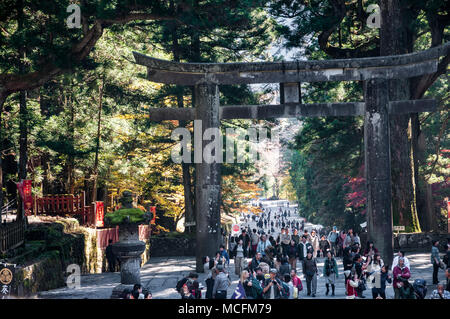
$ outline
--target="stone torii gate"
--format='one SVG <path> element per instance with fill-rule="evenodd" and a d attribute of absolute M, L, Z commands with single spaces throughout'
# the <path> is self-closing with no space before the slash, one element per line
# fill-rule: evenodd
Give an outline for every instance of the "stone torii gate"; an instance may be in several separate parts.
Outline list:
<path fill-rule="evenodd" d="M 389 128 L 389 114 L 413 113 L 436 110 L 436 101 L 427 99 L 396 101 L 389 101 L 389 80 L 393 79 L 408 78 L 436 72 L 439 58 L 450 50 L 450 43 L 417 53 L 394 56 L 352 59 L 280 62 L 236 63 L 179 63 L 157 59 L 133 52 L 137 64 L 146 66 L 148 70 L 148 80 L 159 83 L 195 86 L 195 108 L 153 108 L 149 110 L 150 119 L 154 121 L 175 120 L 202 120 L 201 137 L 207 128 L 219 128 L 221 119 L 261 119 L 334 116 L 364 116 L 365 173 L 366 177 L 369 237 L 381 251 L 383 258 L 392 259 L 393 249 L 391 200 L 391 182 Z M 198 272 L 203 272 L 201 257 L 206 255 L 213 256 L 217 250 L 220 242 L 220 200 L 221 184 L 220 163 L 205 163 L 201 158 L 194 161 L 196 166 L 195 209 L 197 232 L 196 268 Z M 319 82 L 320 81 L 364 81 L 364 102 L 301 104 L 300 82 Z M 219 84 L 254 84 L 256 83 L 280 83 L 281 105 L 219 105 Z M 194 149 L 199 147 L 203 149 L 206 143 L 197 141 L 194 145 Z"/>

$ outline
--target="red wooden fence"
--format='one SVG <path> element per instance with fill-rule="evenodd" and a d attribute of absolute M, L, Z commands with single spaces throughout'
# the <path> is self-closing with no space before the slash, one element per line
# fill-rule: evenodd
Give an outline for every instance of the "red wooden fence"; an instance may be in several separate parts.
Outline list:
<path fill-rule="evenodd" d="M 41 197 L 33 196 L 33 208 L 31 213 L 37 215 L 60 216 L 80 216 L 81 222 L 82 225 L 95 226 L 96 222 L 95 205 L 85 205 L 85 197 L 83 192 L 82 194 L 77 196 L 71 195 L 48 195 Z"/>

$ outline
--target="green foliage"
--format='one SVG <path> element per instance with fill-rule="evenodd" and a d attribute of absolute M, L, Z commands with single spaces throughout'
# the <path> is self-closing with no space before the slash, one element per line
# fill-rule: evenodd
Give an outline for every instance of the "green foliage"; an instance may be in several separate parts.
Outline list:
<path fill-rule="evenodd" d="M 139 223 L 144 221 L 145 219 L 144 214 L 146 213 L 142 210 L 137 208 L 128 208 L 126 209 L 120 209 L 113 212 L 105 215 L 105 222 L 110 225 L 118 225 L 128 223 Z"/>

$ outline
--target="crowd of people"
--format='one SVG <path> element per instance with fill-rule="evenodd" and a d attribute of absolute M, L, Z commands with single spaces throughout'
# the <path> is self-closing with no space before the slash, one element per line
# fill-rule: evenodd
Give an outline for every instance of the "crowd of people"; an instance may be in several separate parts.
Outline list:
<path fill-rule="evenodd" d="M 361 241 L 357 233 L 352 230 L 338 232 L 336 226 L 327 234 L 320 234 L 313 228 L 310 233 L 305 227 L 304 221 L 289 219 L 291 212 L 280 209 L 276 211 L 267 210 L 260 215 L 245 216 L 243 221 L 247 224 L 251 219 L 256 226 L 252 230 L 249 226 L 242 228 L 239 235 L 230 236 L 228 250 L 223 244 L 214 257 L 205 256 L 203 260 L 204 269 L 207 274 L 205 299 L 243 298 L 252 299 L 300 299 L 303 292 L 307 296 L 316 297 L 318 293 L 317 280 L 320 273 L 325 277 L 324 296 L 335 296 L 336 283 L 339 276 L 343 276 L 346 298 L 365 298 L 370 295 L 375 299 L 386 299 L 386 283 L 393 284 L 395 299 L 409 299 L 424 298 L 426 293 L 426 285 L 420 278 L 413 284 L 409 283 L 412 278 L 409 261 L 404 252 L 400 250 L 395 257 L 392 265 L 385 264 L 373 242 L 368 242 L 363 252 L 361 248 Z M 434 272 L 432 278 L 437 280 L 437 270 L 443 267 L 438 252 L 433 248 L 432 261 Z M 447 286 L 441 285 L 431 294 L 432 298 L 438 296 L 444 299 L 450 298 L 447 278 Z M 240 278 L 233 296 L 227 296 L 227 291 L 231 284 L 230 273 L 234 272 Z M 201 298 L 201 290 L 193 284 L 186 288 L 190 291 L 189 298 Z M 342 262 L 344 271 L 341 275 L 338 270 L 338 262 Z M 319 270 L 317 258 L 323 258 L 323 267 Z M 234 269 L 230 269 L 230 259 L 234 259 Z M 300 270 L 306 283 L 304 288 L 300 273 Z M 179 290 L 182 298 L 186 298 L 184 292 Z M 433 242 L 433 247 L 438 247 L 438 242 Z M 448 260 L 446 273 L 448 278 Z M 275 231 L 280 226 L 280 232 Z M 343 259 L 336 259 L 337 255 Z"/>
<path fill-rule="evenodd" d="M 300 299 L 303 295 L 315 297 L 319 294 L 317 285 L 319 274 L 323 276 L 325 282 L 321 296 L 334 296 L 338 277 L 343 276 L 346 299 L 371 297 L 375 299 L 386 299 L 386 285 L 392 284 L 395 299 L 424 299 L 428 290 L 424 279 L 418 278 L 411 284 L 412 276 L 410 262 L 404 251 L 398 251 L 391 265 L 386 265 L 374 243 L 369 241 L 362 250 L 361 241 L 357 233 L 352 230 L 340 231 L 335 227 L 327 234 L 313 228 L 310 232 L 305 227 L 305 220 L 290 219 L 290 211 L 277 211 L 268 210 L 259 215 L 244 216 L 244 226 L 239 235 L 229 236 L 228 245 L 222 244 L 214 256 L 205 256 L 202 261 L 206 278 L 204 288 L 199 282 L 199 275 L 193 272 L 178 282 L 176 288 L 182 299 L 242 299 Z M 449 270 L 450 245 L 447 243 L 447 251 L 442 261 L 439 252 L 439 241 L 432 241 L 431 262 L 433 269 L 433 285 L 438 285 L 429 296 L 433 299 L 450 299 Z M 136 284 L 132 291 L 124 291 L 123 299 L 152 299 L 151 292 Z M 233 271 L 240 278 L 233 295 L 226 295 L 232 282 L 229 274 Z M 445 269 L 447 281 L 445 285 L 438 282 L 438 269 Z M 339 273 L 338 263 L 342 263 L 344 273 Z M 230 259 L 234 259 L 234 270 L 230 266 Z M 257 227 L 248 226 L 251 219 Z M 323 265 L 319 270 L 318 258 Z M 305 286 L 301 280 L 302 274 Z M 203 288 L 207 290 L 202 294 Z"/>

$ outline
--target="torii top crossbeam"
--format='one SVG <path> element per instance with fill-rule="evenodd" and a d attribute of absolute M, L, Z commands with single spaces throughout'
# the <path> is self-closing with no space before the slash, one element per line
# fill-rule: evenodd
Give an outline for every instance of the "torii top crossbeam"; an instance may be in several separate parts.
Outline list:
<path fill-rule="evenodd" d="M 148 70 L 147 78 L 151 81 L 161 83 L 193 86 L 197 84 L 208 83 L 217 85 L 228 84 L 285 83 L 282 92 L 286 97 L 281 105 L 237 105 L 220 106 L 219 111 L 219 119 L 258 119 L 325 116 L 355 116 L 364 114 L 364 102 L 302 104 L 299 97 L 300 93 L 297 83 L 302 82 L 337 81 L 366 81 L 372 79 L 384 79 L 407 78 L 436 72 L 440 56 L 446 55 L 450 50 L 450 43 L 445 44 L 425 51 L 395 56 L 348 59 L 308 61 L 237 63 L 180 63 L 153 58 L 139 53 L 133 52 L 137 64 L 146 66 Z M 151 108 L 148 112 L 152 121 L 172 120 L 192 120 L 200 118 L 195 108 L 178 109 L 174 108 Z M 432 111 L 437 107 L 434 100 L 421 99 L 414 101 L 389 101 L 388 112 L 392 114 Z"/>
<path fill-rule="evenodd" d="M 191 86 L 205 81 L 217 84 L 244 84 L 267 83 L 307 82 L 330 81 L 359 81 L 380 78 L 386 79 L 403 78 L 408 78 L 424 74 L 436 72 L 439 57 L 447 54 L 450 50 L 450 42 L 443 45 L 424 51 L 402 55 L 349 59 L 278 62 L 230 63 L 181 63 L 157 59 L 139 53 L 133 52 L 137 64 L 148 67 L 148 79 L 154 82 L 169 84 L 189 85 Z"/>

